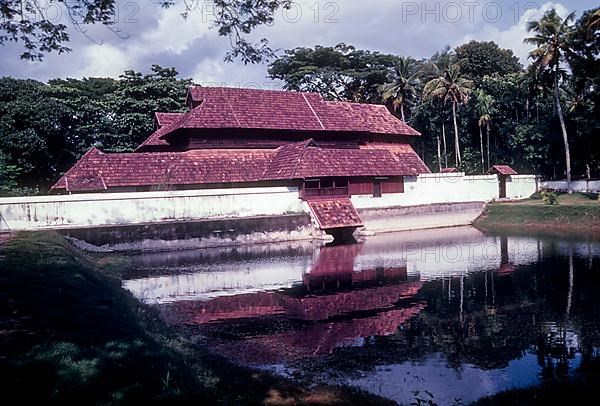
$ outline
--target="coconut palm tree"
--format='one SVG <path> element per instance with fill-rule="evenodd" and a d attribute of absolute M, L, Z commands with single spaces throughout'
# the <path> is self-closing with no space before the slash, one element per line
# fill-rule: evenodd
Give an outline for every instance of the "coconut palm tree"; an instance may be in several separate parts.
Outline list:
<path fill-rule="evenodd" d="M 588 34 L 590 37 L 596 30 L 600 29 L 600 9 L 598 9 L 589 18 L 587 26 Z"/>
<path fill-rule="evenodd" d="M 487 168 L 490 169 L 490 144 L 489 140 L 490 130 L 490 124 L 492 120 L 492 113 L 494 101 L 493 97 L 481 90 L 475 92 L 476 102 L 476 107 L 479 117 L 478 123 L 479 127 L 480 143 L 482 169 L 482 173 L 485 173 L 486 168 L 484 154 L 483 131 L 483 127 L 486 126 L 487 146 L 487 159 L 488 163 Z"/>
<path fill-rule="evenodd" d="M 432 97 L 451 104 L 453 116 L 455 137 L 456 164 L 458 167 L 462 163 L 460 149 L 459 136 L 456 111 L 458 106 L 467 103 L 470 95 L 473 89 L 473 82 L 460 74 L 459 66 L 455 64 L 441 71 L 437 78 L 432 79 L 425 85 L 424 92 L 428 97 Z"/>
<path fill-rule="evenodd" d="M 391 101 L 394 111 L 400 110 L 402 120 L 405 121 L 405 106 L 409 103 L 414 100 L 418 93 L 418 88 L 420 84 L 420 68 L 416 65 L 416 61 L 410 58 L 399 57 L 394 64 L 395 77 L 393 82 L 387 83 L 379 86 L 379 91 L 385 103 Z"/>
<path fill-rule="evenodd" d="M 561 127 L 565 149 L 567 180 L 569 193 L 572 193 L 571 184 L 571 163 L 568 136 L 563 111 L 561 105 L 559 83 L 565 71 L 561 68 L 561 64 L 567 55 L 571 53 L 570 43 L 570 39 L 573 28 L 572 22 L 575 17 L 575 12 L 571 13 L 564 19 L 559 16 L 555 9 L 551 9 L 538 21 L 533 21 L 528 24 L 528 32 L 536 34 L 532 37 L 525 38 L 524 42 L 536 46 L 536 48 L 530 52 L 530 56 L 534 61 L 534 65 L 542 72 L 546 71 L 551 74 L 553 85 L 555 105 Z"/>

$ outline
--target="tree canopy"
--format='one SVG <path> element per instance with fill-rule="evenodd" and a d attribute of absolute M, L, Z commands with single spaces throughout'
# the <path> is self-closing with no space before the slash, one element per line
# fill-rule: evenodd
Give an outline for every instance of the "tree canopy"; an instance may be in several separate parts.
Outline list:
<path fill-rule="evenodd" d="M 128 151 L 138 146 L 154 129 L 154 111 L 182 111 L 185 107 L 186 88 L 193 82 L 178 78 L 175 70 L 154 65 L 148 75 L 128 70 L 118 80 L 107 78 L 61 79 L 52 80 L 47 84 L 31 80 L 19 80 L 5 77 L 0 79 L 0 163 L 11 167 L 9 175 L 0 175 L 30 190 L 45 190 L 84 153 L 92 146 L 96 145 L 107 151 Z"/>
<path fill-rule="evenodd" d="M 496 43 L 491 41 L 486 42 L 471 41 L 456 48 L 455 53 L 456 58 L 463 74 L 478 83 L 486 76 L 494 74 L 503 75 L 520 72 L 523 68 L 519 60 L 514 54 L 512 50 L 500 48 Z"/>

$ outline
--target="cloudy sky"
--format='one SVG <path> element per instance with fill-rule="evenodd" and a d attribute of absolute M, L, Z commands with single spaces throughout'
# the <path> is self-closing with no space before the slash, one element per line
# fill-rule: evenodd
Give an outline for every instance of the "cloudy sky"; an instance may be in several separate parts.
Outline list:
<path fill-rule="evenodd" d="M 272 26 L 259 28 L 253 38 L 268 37 L 273 48 L 286 49 L 302 46 L 326 45 L 331 46 L 341 42 L 354 45 L 358 48 L 423 58 L 447 46 L 453 47 L 472 39 L 481 40 L 494 40 L 503 47 L 510 48 L 526 63 L 528 47 L 521 42 L 526 35 L 525 23 L 542 15 L 545 10 L 554 7 L 563 15 L 571 11 L 579 12 L 598 6 L 598 2 L 591 0 L 573 0 L 557 2 L 523 0 L 410 1 L 388 0 L 297 0 L 290 11 L 279 11 Z M 57 77 L 119 76 L 126 68 L 146 72 L 154 62 L 166 67 L 174 66 L 183 77 L 191 77 L 196 83 L 235 86 L 279 86 L 267 78 L 267 65 L 244 65 L 238 62 L 226 63 L 223 58 L 229 46 L 228 38 L 219 37 L 211 26 L 211 2 L 201 0 L 186 0 L 188 4 L 195 4 L 195 9 L 185 21 L 181 16 L 184 5 L 183 0 L 175 0 L 176 5 L 169 9 L 162 9 L 153 1 L 138 1 L 120 0 L 115 31 L 99 25 L 80 29 L 69 24 L 72 53 L 48 56 L 42 63 L 18 60 L 22 50 L 17 43 L 2 47 L 0 74 L 45 81 Z M 60 9 L 52 8 L 46 13 L 56 19 L 61 18 Z"/>

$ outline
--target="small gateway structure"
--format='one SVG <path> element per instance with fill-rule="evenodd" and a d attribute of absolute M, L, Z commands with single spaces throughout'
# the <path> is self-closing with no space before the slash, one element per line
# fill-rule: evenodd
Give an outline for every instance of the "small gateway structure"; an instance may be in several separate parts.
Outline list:
<path fill-rule="evenodd" d="M 276 219 L 289 218 L 296 229 L 316 228 L 337 236 L 370 224 L 368 220 L 383 210 L 395 210 L 394 214 L 401 215 L 400 207 L 487 201 L 499 197 L 498 180 L 496 174 L 469 178 L 462 173 L 432 174 L 410 144 L 421 134 L 394 116 L 382 105 L 327 101 L 312 93 L 232 88 L 191 86 L 187 95 L 187 113 L 155 113 L 156 131 L 132 153 L 105 153 L 95 148 L 90 149 L 50 190 L 58 196 L 0 199 L 0 228 L 14 229 L 65 228 L 78 238 L 93 227 L 109 227 L 111 236 L 135 233 L 115 227 L 169 223 L 173 233 L 189 238 L 223 237 L 246 221 L 255 222 L 243 231 L 277 232 L 282 226 Z M 506 191 L 509 197 L 528 196 L 535 191 L 535 177 L 522 177 L 520 186 L 518 174 Z M 202 231 L 190 231 L 190 223 L 203 222 Z M 259 218 L 268 219 L 269 226 L 256 229 Z"/>

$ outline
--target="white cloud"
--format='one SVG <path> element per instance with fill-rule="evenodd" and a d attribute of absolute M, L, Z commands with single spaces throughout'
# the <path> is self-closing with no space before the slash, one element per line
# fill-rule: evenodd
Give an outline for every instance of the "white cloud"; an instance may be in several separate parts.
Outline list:
<path fill-rule="evenodd" d="M 529 63 L 528 59 L 529 53 L 532 49 L 531 45 L 526 44 L 522 41 L 531 34 L 527 30 L 527 24 L 542 17 L 544 13 L 553 8 L 555 8 L 558 14 L 564 18 L 570 13 L 569 9 L 560 3 L 548 2 L 536 9 L 523 13 L 517 23 L 503 30 L 492 24 L 485 25 L 480 31 L 466 35 L 452 45 L 457 46 L 470 40 L 489 41 L 495 41 L 500 47 L 511 49 L 526 67 Z"/>
<path fill-rule="evenodd" d="M 107 77 L 117 77 L 132 65 L 129 53 L 112 45 L 106 44 L 102 45 L 98 44 L 94 44 L 86 47 L 81 51 L 82 60 L 86 63 L 76 71 L 74 77 L 92 77 L 96 76 Z"/>
<path fill-rule="evenodd" d="M 344 0 L 296 0 L 299 7 L 289 12 L 278 11 L 273 27 L 259 27 L 252 35 L 253 39 L 268 37 L 273 48 L 286 49 L 301 46 L 311 47 L 318 44 L 330 47 L 342 41 L 358 48 L 417 57 L 427 57 L 447 45 L 455 46 L 472 39 L 497 41 L 502 47 L 511 48 L 525 63 L 529 49 L 521 42 L 526 35 L 526 15 L 522 15 L 518 22 L 506 22 L 512 17 L 511 4 L 502 3 L 506 19 L 499 22 L 485 21 L 481 7 L 491 0 L 479 0 L 482 4 L 475 11 L 473 19 L 469 18 L 465 4 L 468 0 L 461 0 L 463 16 L 459 21 L 451 21 L 451 10 L 444 15 L 444 6 L 451 3 L 440 0 L 419 0 L 411 1 L 385 0 L 364 1 Z M 220 37 L 210 26 L 210 21 L 198 11 L 194 11 L 187 20 L 182 19 L 183 3 L 177 1 L 175 7 L 168 9 L 152 6 L 141 7 L 135 17 L 139 21 L 127 24 L 123 21 L 119 26 L 128 37 L 123 39 L 100 26 L 91 27 L 88 36 L 103 43 L 93 42 L 75 30 L 71 33 L 73 53 L 65 55 L 49 55 L 43 63 L 30 63 L 18 60 L 19 46 L 5 46 L 1 57 L 0 74 L 37 78 L 43 80 L 55 77 L 111 76 L 116 77 L 127 69 L 146 71 L 152 63 L 175 67 L 182 75 L 203 83 L 209 82 L 234 85 L 274 86 L 267 78 L 267 65 L 244 65 L 240 63 L 224 63 L 223 58 L 229 46 L 229 39 Z M 566 14 L 568 8 L 559 3 L 545 3 L 540 9 L 544 11 L 554 6 L 562 14 Z M 426 13 L 437 8 L 439 15 Z M 581 0 L 590 3 L 589 7 L 593 7 L 593 0 Z"/>

